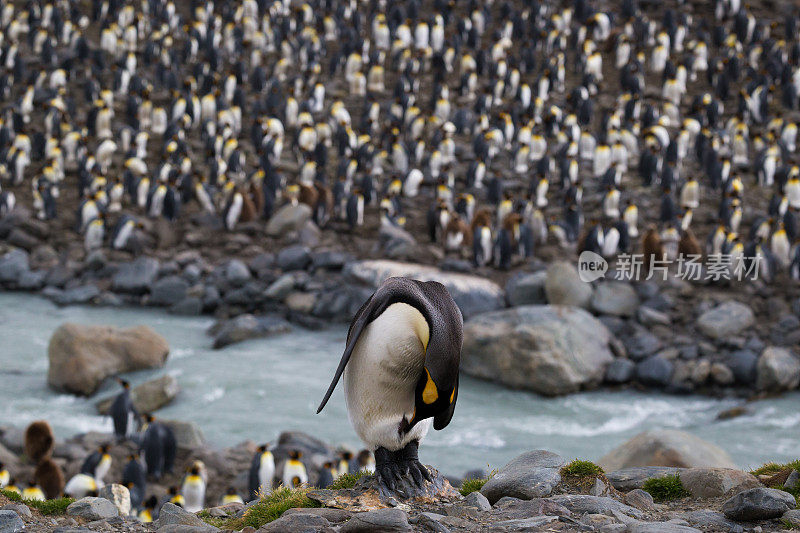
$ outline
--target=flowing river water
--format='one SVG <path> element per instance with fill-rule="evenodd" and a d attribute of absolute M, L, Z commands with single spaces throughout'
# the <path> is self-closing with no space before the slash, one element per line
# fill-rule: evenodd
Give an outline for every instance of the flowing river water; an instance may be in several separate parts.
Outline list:
<path fill-rule="evenodd" d="M 49 420 L 60 438 L 91 430 L 111 431 L 111 420 L 96 414 L 95 401 L 116 391 L 116 384 L 108 383 L 91 399 L 53 392 L 46 386 L 48 340 L 62 322 L 124 326 L 147 324 L 167 339 L 172 350 L 164 369 L 133 373 L 128 378 L 136 384 L 166 372 L 176 376 L 182 390 L 173 403 L 158 412 L 159 417 L 195 421 L 213 446 L 227 446 L 249 438 L 260 443 L 274 440 L 282 430 L 302 430 L 328 442 L 361 446 L 347 418 L 341 385 L 321 415 L 313 414 L 329 383 L 344 346 L 346 329 L 343 325 L 315 333 L 297 328 L 291 332 L 274 338 L 247 341 L 221 350 L 211 350 L 211 339 L 205 334 L 213 319 L 178 317 L 153 309 L 69 307 L 60 309 L 41 297 L 4 292 L 0 296 L 0 425 L 24 425 L 40 417 Z M 724 448 L 742 468 L 770 461 L 796 459 L 800 450 L 800 393 L 750 403 L 748 415 L 724 421 L 715 420 L 719 411 L 741 404 L 741 400 L 623 391 L 594 391 L 558 398 L 545 398 L 462 377 L 456 413 L 450 426 L 441 432 L 431 431 L 420 451 L 421 459 L 455 476 L 473 468 L 497 468 L 523 451 L 544 448 L 568 457 L 595 459 L 644 429 L 664 427 L 684 429 Z"/>

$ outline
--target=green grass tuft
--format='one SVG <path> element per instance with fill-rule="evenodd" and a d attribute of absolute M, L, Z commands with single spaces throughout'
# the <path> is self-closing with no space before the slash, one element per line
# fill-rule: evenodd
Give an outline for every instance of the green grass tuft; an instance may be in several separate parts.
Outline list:
<path fill-rule="evenodd" d="M 21 502 L 22 500 L 21 496 L 17 493 L 15 492 L 2 489 L 0 489 L 0 495 L 2 495 L 14 502 Z"/>
<path fill-rule="evenodd" d="M 568 478 L 581 478 L 596 477 L 602 475 L 604 472 L 602 468 L 596 464 L 590 461 L 576 459 L 561 468 L 560 472 L 563 477 Z"/>
<path fill-rule="evenodd" d="M 321 504 L 307 497 L 308 487 L 292 488 L 280 487 L 264 497 L 257 503 L 248 508 L 241 519 L 241 524 L 234 529 L 241 529 L 248 526 L 258 529 L 265 524 L 277 519 L 287 510 L 293 508 L 310 508 L 321 507 Z"/>
<path fill-rule="evenodd" d="M 65 514 L 68 506 L 75 501 L 73 498 L 62 497 L 64 498 L 60 498 L 51 500 L 47 500 L 43 502 L 39 501 L 30 502 L 26 502 L 29 506 L 34 507 L 40 511 L 44 515 L 58 515 Z"/>
<path fill-rule="evenodd" d="M 20 495 L 15 492 L 0 490 L 0 494 L 6 497 L 11 501 L 23 503 L 30 507 L 38 510 L 44 515 L 61 515 L 65 513 L 68 506 L 76 500 L 69 498 L 61 498 L 43 501 L 23 500 Z"/>
<path fill-rule="evenodd" d="M 462 496 L 466 496 L 473 492 L 480 491 L 485 484 L 488 480 L 488 478 L 468 478 L 463 481 L 459 490 L 459 491 Z"/>
<path fill-rule="evenodd" d="M 773 462 L 769 462 L 756 469 L 751 471 L 751 474 L 755 476 L 764 475 L 773 475 L 779 472 L 785 468 L 785 465 Z"/>
<path fill-rule="evenodd" d="M 207 523 L 221 529 L 234 530 L 240 530 L 249 526 L 257 529 L 264 525 L 277 519 L 287 510 L 293 508 L 316 508 L 321 507 L 320 503 L 310 499 L 306 495 L 311 487 L 290 488 L 282 486 L 273 490 L 270 494 L 262 496 L 259 501 L 248 508 L 240 518 L 213 517 L 206 511 L 199 512 L 197 516 Z"/>
<path fill-rule="evenodd" d="M 773 476 L 789 468 L 793 469 L 800 472 L 800 459 L 798 459 L 784 464 L 772 462 L 767 463 L 756 469 L 750 472 L 755 476 L 766 475 Z M 800 505 L 800 487 L 793 489 L 786 488 L 781 485 L 771 487 L 790 493 L 794 496 L 799 507 Z"/>
<path fill-rule="evenodd" d="M 662 477 L 647 479 L 642 488 L 647 492 L 657 501 L 667 501 L 682 498 L 690 495 L 683 485 L 678 475 L 670 475 Z"/>
<path fill-rule="evenodd" d="M 333 490 L 348 489 L 353 488 L 358 481 L 363 477 L 367 475 L 372 475 L 368 472 L 363 470 L 353 474 L 347 473 L 340 476 L 331 483 L 326 489 Z"/>

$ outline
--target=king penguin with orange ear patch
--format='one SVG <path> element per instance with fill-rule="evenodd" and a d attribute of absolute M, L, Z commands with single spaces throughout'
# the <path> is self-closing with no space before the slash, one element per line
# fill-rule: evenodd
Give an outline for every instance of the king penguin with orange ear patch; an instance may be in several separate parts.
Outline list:
<path fill-rule="evenodd" d="M 432 425 L 437 431 L 445 428 L 452 419 L 457 399 L 459 368 L 463 336 L 463 319 L 459 309 L 444 286 L 437 282 L 424 282 L 402 278 L 388 278 L 358 311 L 349 329 L 346 348 L 331 384 L 317 412 L 323 409 L 343 373 L 346 402 L 350 420 L 360 438 L 375 452 L 376 470 L 381 489 L 392 491 L 402 483 L 422 488 L 425 481 L 432 481 L 431 475 L 418 459 L 418 446 Z"/>

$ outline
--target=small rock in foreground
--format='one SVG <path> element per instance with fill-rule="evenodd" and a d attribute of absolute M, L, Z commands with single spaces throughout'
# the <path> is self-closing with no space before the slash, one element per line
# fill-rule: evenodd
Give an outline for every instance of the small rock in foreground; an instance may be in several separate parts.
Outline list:
<path fill-rule="evenodd" d="M 100 520 L 116 517 L 119 513 L 116 506 L 108 499 L 96 497 L 85 497 L 70 504 L 66 510 L 66 515 L 79 517 L 89 521 Z"/>
<path fill-rule="evenodd" d="M 730 519 L 740 521 L 749 521 L 770 519 L 780 517 L 786 512 L 796 507 L 796 501 L 794 496 L 781 490 L 761 487 L 740 492 L 725 502 L 722 508 L 723 513 Z"/>
<path fill-rule="evenodd" d="M 559 469 L 565 464 L 564 459 L 558 455 L 544 450 L 535 450 L 520 455 L 500 469 L 481 489 L 481 493 L 493 504 L 503 497 L 508 496 L 523 499 L 539 498 L 549 496 L 561 480 Z"/>

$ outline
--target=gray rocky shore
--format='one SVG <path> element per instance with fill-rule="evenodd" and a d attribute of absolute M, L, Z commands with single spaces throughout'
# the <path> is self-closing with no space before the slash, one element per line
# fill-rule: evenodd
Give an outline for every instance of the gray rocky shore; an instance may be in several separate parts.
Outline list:
<path fill-rule="evenodd" d="M 283 334 L 295 328 L 324 328 L 336 323 L 346 324 L 364 301 L 384 279 L 393 275 L 438 280 L 448 287 L 465 316 L 464 373 L 546 395 L 558 395 L 601 386 L 655 388 L 675 393 L 692 392 L 750 397 L 797 389 L 800 382 L 800 298 L 789 300 L 771 287 L 750 281 L 731 288 L 695 284 L 672 277 L 665 281 L 626 282 L 601 279 L 590 284 L 581 281 L 571 263 L 531 264 L 531 270 L 517 272 L 504 281 L 466 273 L 459 262 L 445 261 L 439 267 L 390 260 L 362 259 L 345 252 L 294 244 L 276 253 L 254 250 L 248 259 L 226 259 L 215 263 L 196 250 L 171 256 L 126 258 L 96 251 L 83 261 L 60 261 L 50 246 L 42 245 L 31 250 L 13 249 L 0 256 L 0 288 L 39 293 L 59 305 L 150 306 L 181 315 L 214 315 L 219 321 L 209 332 L 217 349 L 250 338 Z"/>
<path fill-rule="evenodd" d="M 725 452 L 686 433 L 669 429 L 641 434 L 597 461 L 606 471 L 587 461 L 573 462 L 544 449 L 526 452 L 490 474 L 487 482 L 464 497 L 455 490 L 463 480 L 437 476 L 423 497 L 409 499 L 377 497 L 372 476 L 363 477 L 350 489 L 306 491 L 308 507 L 288 509 L 275 520 L 260 525 L 259 532 L 383 532 L 406 531 L 431 532 L 513 532 L 592 531 L 611 533 L 773 532 L 800 526 L 800 515 L 795 497 L 800 491 L 799 476 L 793 469 L 757 475 L 736 469 Z M 68 505 L 64 513 L 44 515 L 35 508 L 0 495 L 0 532 L 24 531 L 70 533 L 97 531 L 122 532 L 199 533 L 217 531 L 256 532 L 256 527 L 242 525 L 248 511 L 261 503 L 214 505 L 230 484 L 244 493 L 247 467 L 257 444 L 248 441 L 228 449 L 214 450 L 204 444 L 199 430 L 188 431 L 175 423 L 179 442 L 178 465 L 201 459 L 207 465 L 209 481 L 208 508 L 197 515 L 165 502 L 155 522 L 144 524 L 126 514 L 130 506 L 125 487 L 110 484 L 98 498 L 88 497 Z M 335 448 L 306 434 L 286 432 L 278 438 L 274 451 L 279 470 L 289 448 L 304 450 L 312 485 L 322 462 L 334 456 Z M 84 455 L 109 436 L 90 432 L 57 443 L 53 456 L 68 474 L 76 472 Z M 21 473 L 30 468 L 21 456 L 22 429 L 5 427 L 0 428 L 0 458 Z M 125 442 L 112 445 L 113 466 L 108 479 L 118 479 L 126 453 L 133 452 L 133 444 Z M 665 498 L 651 480 L 677 480 L 681 492 Z M 149 490 L 160 495 L 179 478 L 173 473 L 158 483 L 149 484 Z M 637 466 L 644 463 L 664 466 Z"/>

